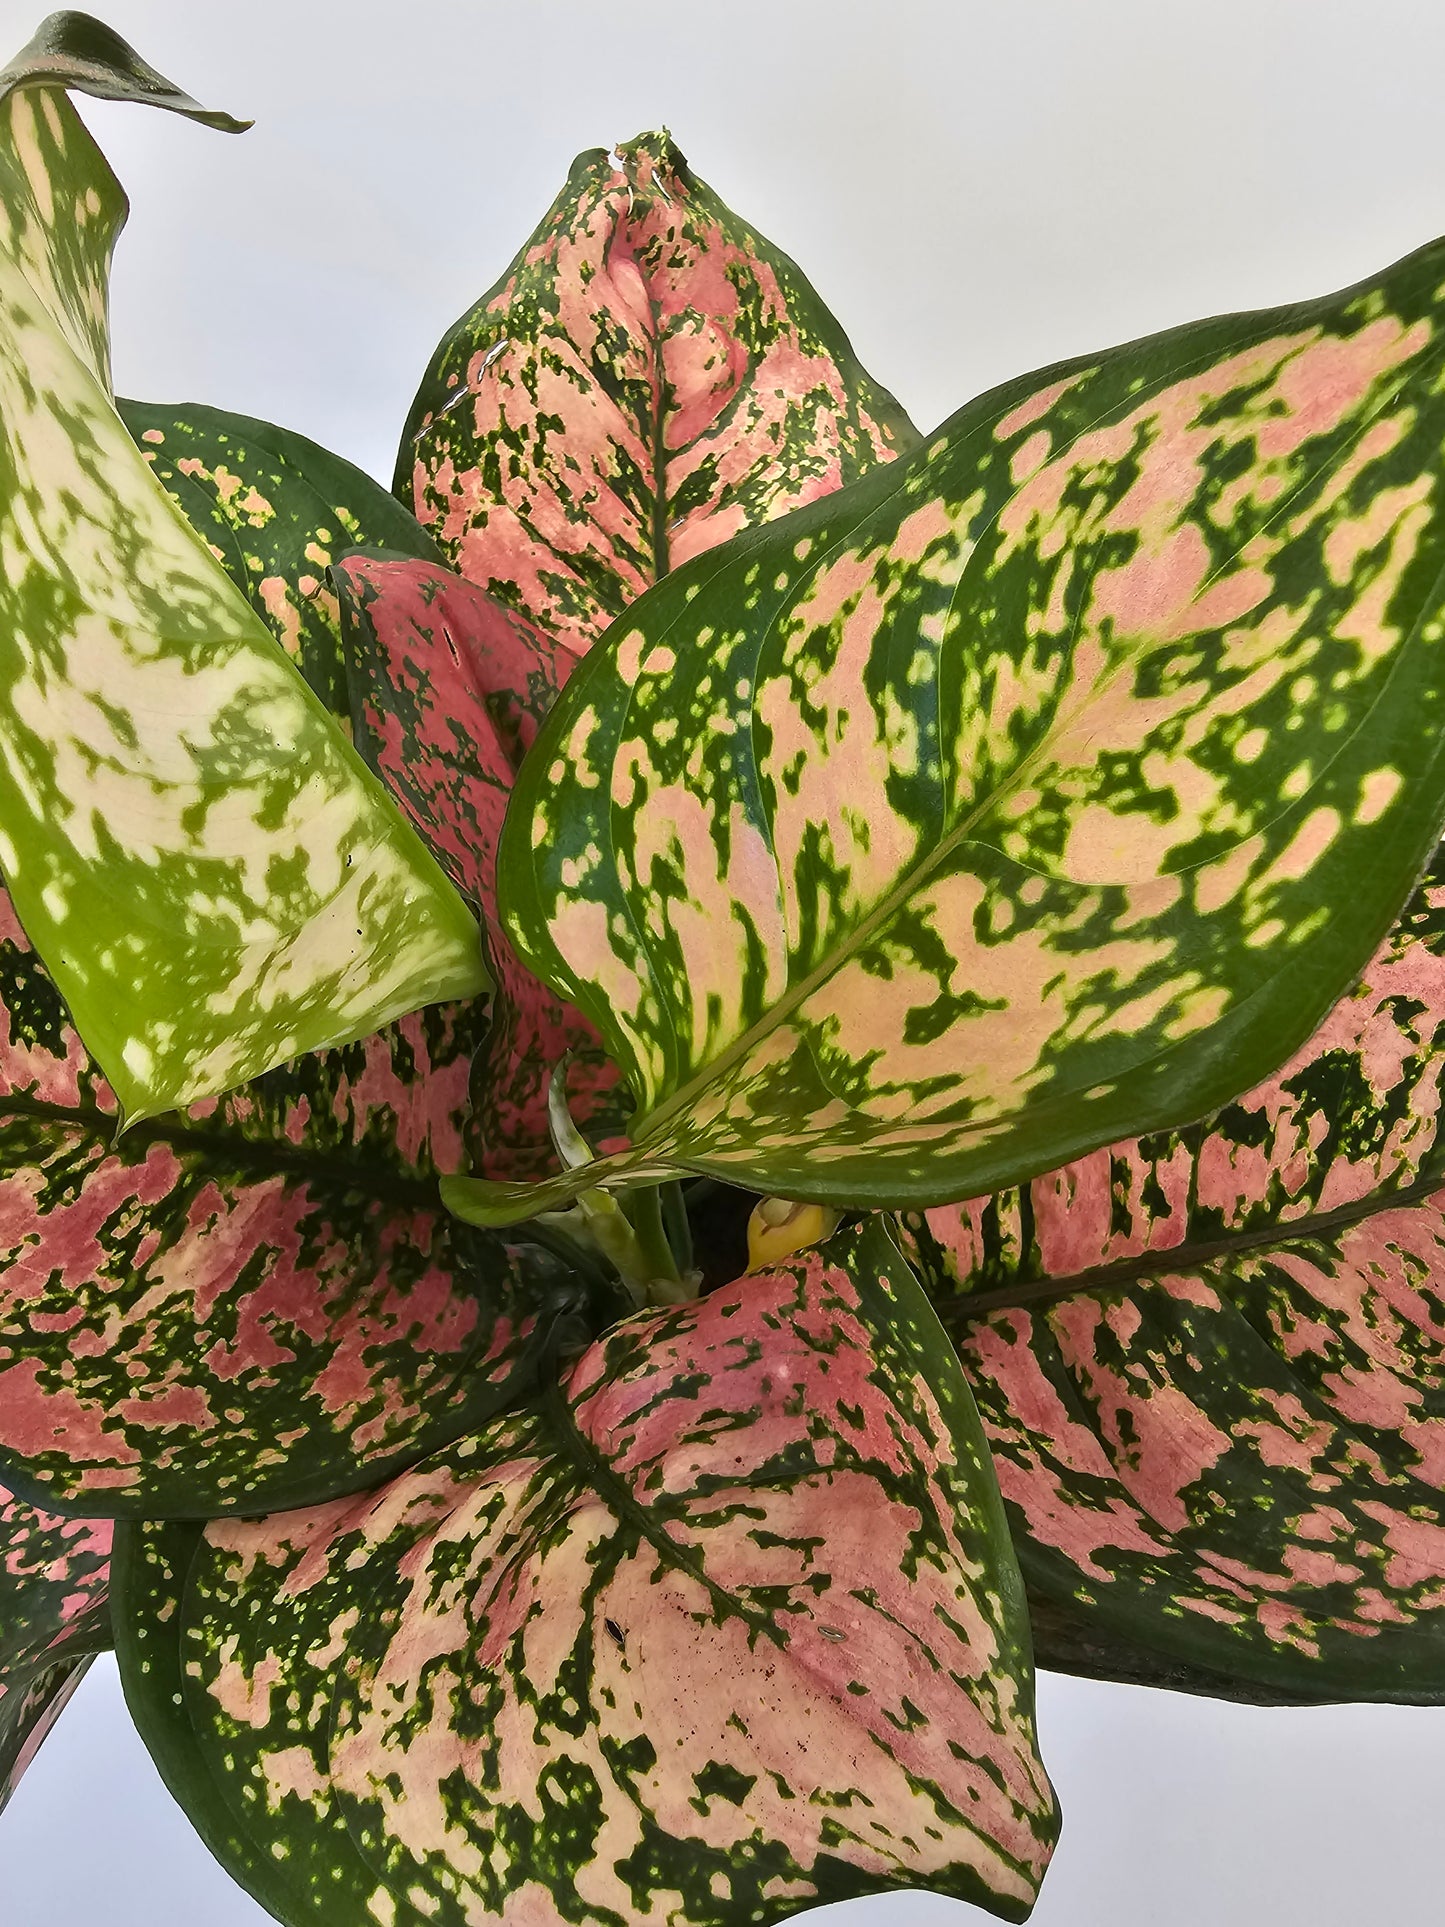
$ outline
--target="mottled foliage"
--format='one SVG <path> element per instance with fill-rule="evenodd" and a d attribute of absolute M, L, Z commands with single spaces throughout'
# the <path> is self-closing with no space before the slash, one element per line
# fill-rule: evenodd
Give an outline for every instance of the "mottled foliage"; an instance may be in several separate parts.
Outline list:
<path fill-rule="evenodd" d="M 1192 1128 L 1122 1142 L 1020 1188 L 908 1220 L 911 1247 L 975 1384 L 1030 1585 L 1137 1649 L 1285 1691 L 1405 1700 L 1445 1700 L 1445 1151 L 1438 1134 L 1441 1071 L 1445 1068 L 1445 857 L 1440 857 L 1357 985 L 1278 1075 Z"/>
<path fill-rule="evenodd" d="M 75 10 L 62 10 L 47 16 L 29 43 L 0 71 L 0 99 L 15 90 L 28 87 L 77 89 L 102 100 L 135 102 L 166 109 L 220 131 L 243 132 L 253 124 L 220 111 L 207 109 L 148 64 L 121 36 L 93 17 Z"/>
<path fill-rule="evenodd" d="M 427 840 L 449 877 L 478 906 L 494 987 L 487 1041 L 474 1063 L 471 1139 L 475 1167 L 489 1178 L 538 1178 L 557 1168 L 548 1130 L 548 1093 L 551 1073 L 565 1062 L 568 1104 L 573 1120 L 606 1148 L 618 1141 L 623 1115 L 618 1075 L 592 1025 L 521 966 L 496 917 L 496 850 L 516 771 L 575 660 L 572 652 L 442 566 L 373 554 L 348 556 L 334 571 L 352 681 L 355 740 Z"/>
<path fill-rule="evenodd" d="M 195 404 L 167 405 L 120 400 L 117 409 L 158 479 L 236 585 L 267 622 L 312 689 L 335 715 L 349 719 L 350 703 L 336 595 L 328 572 L 337 556 L 354 547 L 380 548 L 436 562 L 436 547 L 396 499 L 365 473 L 301 435 L 252 418 Z"/>
<path fill-rule="evenodd" d="M 878 1225 L 693 1304 L 624 1321 L 571 1366 L 557 1395 L 437 1454 L 370 1499 L 242 1523 L 126 1529 L 116 1576 L 126 1607 L 120 1653 L 130 1699 L 163 1772 L 240 1878 L 287 1921 L 426 1920 L 445 1927 L 501 1918 L 612 1927 L 665 1914 L 675 1925 L 776 1920 L 813 1901 L 920 1881 L 1018 1920 L 1028 1911 L 1056 1829 L 1053 1800 L 1034 1750 L 1026 1620 L 997 1494 L 968 1392 L 916 1281 Z"/>
<path fill-rule="evenodd" d="M 168 1515 L 298 1503 L 373 1483 L 395 1464 L 474 1425 L 505 1397 L 577 1287 L 546 1253 L 469 1233 L 438 1209 L 435 1174 L 461 1166 L 470 1062 L 477 1040 L 476 1006 L 430 1007 L 359 1043 L 300 1059 L 227 1096 L 115 1137 L 116 1101 L 69 1024 L 61 1000 L 0 895 L 0 1468 L 42 1502 L 98 1513 Z"/>
<path fill-rule="evenodd" d="M 19 910 L 130 1117 L 144 1117 L 233 1086 L 306 1049 L 346 1041 L 436 997 L 471 993 L 484 985 L 475 927 L 453 889 L 251 608 L 155 482 L 110 400 L 106 323 L 108 256 L 126 209 L 118 184 L 62 91 L 34 84 L 0 97 L 0 543 L 7 559 L 0 584 L 0 863 Z"/>
<path fill-rule="evenodd" d="M 1307 1036 L 1383 936 L 1429 853 L 1445 803 L 1440 478 L 1445 417 L 1438 321 L 1445 243 L 1344 294 L 1304 306 L 1200 324 L 1014 383 L 961 411 L 926 448 L 780 525 L 676 573 L 637 605 L 567 686 L 520 778 L 498 865 L 505 923 L 525 962 L 593 1018 L 638 1093 L 637 1165 L 678 1164 L 787 1194 L 843 1203 L 926 1204 L 1016 1179 L 1121 1134 L 1198 1114 L 1271 1070 Z"/>
<path fill-rule="evenodd" d="M 581 652 L 645 589 L 679 562 L 846 484 L 917 439 L 901 408 L 859 366 L 841 329 L 795 264 L 732 213 L 690 169 L 664 132 L 579 156 L 556 203 L 499 283 L 447 334 L 426 374 L 402 439 L 396 487 L 461 573 L 558 640 Z"/>
<path fill-rule="evenodd" d="M 60 1712 L 92 1655 L 111 1644 L 107 1597 L 112 1528 L 108 1522 L 66 1519 L 32 1508 L 0 1486 L 0 1811 Z"/>

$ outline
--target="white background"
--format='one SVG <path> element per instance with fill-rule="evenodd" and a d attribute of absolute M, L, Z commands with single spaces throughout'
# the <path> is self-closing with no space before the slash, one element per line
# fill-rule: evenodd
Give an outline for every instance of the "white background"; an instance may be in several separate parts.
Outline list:
<path fill-rule="evenodd" d="M 981 388 L 1030 366 L 1219 310 L 1292 300 L 1350 282 L 1445 229 L 1445 5 L 1385 0 L 942 0 L 756 0 L 369 4 L 367 0 L 110 0 L 105 15 L 157 65 L 203 99 L 259 121 L 238 141 L 139 109 L 83 104 L 135 204 L 114 282 L 117 387 L 143 399 L 209 401 L 297 427 L 389 480 L 396 437 L 417 380 L 440 333 L 497 275 L 558 190 L 572 155 L 665 122 L 700 173 L 803 266 L 850 331 L 861 358 L 927 428 Z M 1037 1927 L 1339 1927 L 1438 1918 L 1445 1713 L 1379 1708 L 1262 1712 L 1044 1677 L 1040 1686 L 1042 1742 L 1067 1814 L 1064 1838 L 1034 1919 Z M 213 1867 L 130 1734 L 110 1662 L 97 1666 L 0 1824 L 0 1924 L 21 1927 L 258 1927 L 264 1916 Z M 972 1910 L 910 1896 L 829 1910 L 838 1927 L 963 1927 Z M 0 59 L 28 38 L 40 10 L 0 0 Z"/>

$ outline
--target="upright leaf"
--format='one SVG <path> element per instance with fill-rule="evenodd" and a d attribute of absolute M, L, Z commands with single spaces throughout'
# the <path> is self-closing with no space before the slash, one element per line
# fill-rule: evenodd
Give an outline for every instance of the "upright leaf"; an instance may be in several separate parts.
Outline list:
<path fill-rule="evenodd" d="M 0 894 L 0 1474 L 45 1505 L 122 1516 L 199 1515 L 304 1503 L 364 1487 L 491 1414 L 527 1374 L 556 1317 L 579 1297 L 584 1284 L 544 1252 L 457 1233 L 437 1204 L 436 1173 L 460 1166 L 470 1060 L 479 1040 L 477 1006 L 427 1009 L 360 1043 L 299 1059 L 227 1097 L 115 1137 L 116 1101 L 68 1022 L 63 1004 Z"/>
<path fill-rule="evenodd" d="M 335 594 L 329 579 L 329 567 L 340 552 L 355 546 L 382 548 L 433 562 L 440 560 L 435 546 L 396 499 L 361 470 L 301 435 L 249 417 L 195 404 L 167 405 L 120 400 L 118 411 L 155 475 L 236 585 L 268 623 L 313 690 L 333 713 L 349 719 L 350 701 Z"/>
<path fill-rule="evenodd" d="M 0 1812 L 58 1716 L 93 1655 L 111 1645 L 107 1597 L 112 1528 L 108 1522 L 64 1519 L 34 1509 L 0 1486 Z"/>
<path fill-rule="evenodd" d="M 470 993 L 484 984 L 473 923 L 430 857 L 252 611 L 158 486 L 115 411 L 109 392 L 105 322 L 109 254 L 126 209 L 119 186 L 59 86 L 37 85 L 32 62 L 0 97 L 0 539 L 8 559 L 0 589 L 0 860 L 20 912 L 130 1118 L 142 1118 L 230 1087 L 310 1048 L 346 1041 L 437 997 Z"/>
<path fill-rule="evenodd" d="M 558 640 L 581 652 L 646 587 L 698 552 L 841 487 L 918 439 L 902 410 L 859 366 L 844 333 L 795 264 L 731 212 L 689 168 L 664 131 L 579 156 L 556 203 L 498 284 L 448 332 L 423 380 L 402 439 L 395 486 L 461 573 Z"/>
<path fill-rule="evenodd" d="M 1117 1143 L 1031 1184 L 910 1220 L 911 1246 L 975 1386 L 1030 1588 L 1063 1604 L 1078 1624 L 1143 1657 L 1182 1662 L 1286 1695 L 1445 1701 L 1445 1151 L 1437 1126 L 1445 1045 L 1445 851 L 1356 986 L 1277 1076 L 1192 1128 Z"/>
<path fill-rule="evenodd" d="M 491 1178 L 539 1178 L 557 1168 L 547 1122 L 551 1073 L 565 1063 L 569 1109 L 574 1121 L 609 1146 L 621 1130 L 617 1073 L 592 1025 L 521 966 L 496 917 L 496 852 L 506 806 L 522 759 L 576 657 L 567 649 L 449 570 L 421 561 L 358 553 L 334 568 L 353 685 L 355 738 L 457 885 L 479 908 L 495 990 L 487 1042 L 477 1057 L 473 1085 L 473 1143 L 477 1168 Z"/>
<path fill-rule="evenodd" d="M 1445 522 L 1439 511 L 1445 408 L 1440 326 L 1445 244 L 1435 244 L 1349 292 L 1295 308 L 1210 321 L 1017 381 L 962 410 L 925 450 L 669 579 L 641 601 L 571 681 L 522 772 L 499 858 L 504 920 L 525 962 L 591 1016 L 639 1095 L 634 1170 L 702 1169 L 784 1195 L 850 1204 L 933 1203 L 1020 1179 L 1121 1134 L 1197 1115 L 1273 1070 L 1312 1030 L 1398 914 L 1445 818 Z M 568 1195 L 562 1185 L 546 1196 L 474 1200 L 477 1210 L 522 1211 Z"/>
<path fill-rule="evenodd" d="M 581 1357 L 555 1397 L 437 1455 L 371 1499 L 243 1523 L 126 1529 L 117 1565 L 122 1670 L 133 1711 L 166 1779 L 237 1876 L 287 1922 L 581 1922 L 774 1922 L 812 1901 L 922 1882 L 1018 1920 L 1028 1912 L 1057 1827 L 1052 1798 L 1034 1749 L 1026 1620 L 992 1476 L 965 1386 L 916 1282 L 878 1225 L 687 1306 L 627 1320 Z"/>

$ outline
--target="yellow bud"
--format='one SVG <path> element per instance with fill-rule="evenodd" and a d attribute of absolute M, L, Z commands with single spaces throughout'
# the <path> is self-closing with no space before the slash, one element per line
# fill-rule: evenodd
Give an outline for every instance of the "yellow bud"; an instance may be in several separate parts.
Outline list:
<path fill-rule="evenodd" d="M 748 1227 L 749 1272 L 755 1272 L 782 1261 L 797 1252 L 821 1243 L 830 1236 L 840 1222 L 841 1214 L 831 1207 L 770 1197 L 760 1201 L 751 1214 Z"/>

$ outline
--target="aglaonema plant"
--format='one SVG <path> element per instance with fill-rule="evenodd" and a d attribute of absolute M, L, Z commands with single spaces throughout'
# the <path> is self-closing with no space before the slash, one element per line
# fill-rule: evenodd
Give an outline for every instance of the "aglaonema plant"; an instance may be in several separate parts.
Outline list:
<path fill-rule="evenodd" d="M 792 262 L 723 205 L 662 133 L 584 155 L 503 278 L 444 336 L 403 430 L 393 493 L 296 433 L 204 405 L 116 401 L 109 380 L 106 276 L 126 202 L 69 94 L 148 102 L 232 132 L 87 15 L 55 14 L 0 76 L 0 1802 L 97 1651 L 114 1644 L 133 1716 L 166 1782 L 224 1866 L 283 1923 L 741 1927 L 845 1896 L 919 1884 L 1024 1919 L 1059 1826 L 1034 1734 L 1033 1664 L 1260 1702 L 1445 1700 L 1445 1154 L 1435 1148 L 1444 1039 L 1445 242 L 1322 301 L 1208 321 L 1019 378 L 920 438 Z"/>

